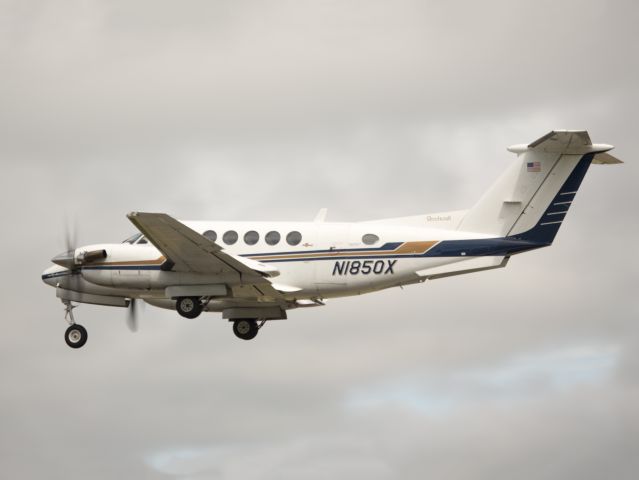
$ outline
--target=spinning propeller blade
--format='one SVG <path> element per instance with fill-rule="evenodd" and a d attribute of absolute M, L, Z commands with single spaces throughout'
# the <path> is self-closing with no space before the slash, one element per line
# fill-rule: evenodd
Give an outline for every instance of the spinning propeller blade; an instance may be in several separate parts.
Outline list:
<path fill-rule="evenodd" d="M 72 227 L 70 223 L 68 216 L 65 216 L 65 243 L 66 251 L 75 251 L 77 244 L 77 223 L 74 219 Z"/>
<path fill-rule="evenodd" d="M 126 320 L 127 326 L 131 332 L 137 332 L 138 328 L 138 319 L 137 314 L 136 299 L 130 298 L 127 314 L 127 318 Z"/>
<path fill-rule="evenodd" d="M 65 251 L 57 255 L 51 259 L 52 262 L 68 269 L 74 271 L 76 266 L 75 261 L 75 252 L 77 243 L 76 228 L 70 228 L 68 217 L 65 217 L 64 226 L 64 235 Z"/>

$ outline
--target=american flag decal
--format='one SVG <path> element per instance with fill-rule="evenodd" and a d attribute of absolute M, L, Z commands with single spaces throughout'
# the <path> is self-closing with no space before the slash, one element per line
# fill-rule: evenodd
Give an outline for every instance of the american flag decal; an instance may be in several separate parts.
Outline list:
<path fill-rule="evenodd" d="M 534 162 L 527 162 L 527 171 L 530 172 L 541 172 L 541 166 L 540 162 L 536 161 Z"/>

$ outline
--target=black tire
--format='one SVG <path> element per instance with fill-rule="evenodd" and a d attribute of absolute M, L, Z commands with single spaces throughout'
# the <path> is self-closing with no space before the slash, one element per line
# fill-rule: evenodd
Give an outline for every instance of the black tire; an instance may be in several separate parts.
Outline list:
<path fill-rule="evenodd" d="M 68 346 L 72 348 L 76 349 L 80 348 L 85 345 L 88 337 L 87 330 L 82 326 L 78 324 L 73 324 L 66 329 L 65 336 L 65 340 Z"/>
<path fill-rule="evenodd" d="M 259 328 L 255 319 L 239 319 L 233 321 L 233 331 L 236 336 L 241 339 L 246 340 L 250 340 L 254 338 L 258 334 Z"/>
<path fill-rule="evenodd" d="M 198 317 L 202 311 L 202 306 L 199 297 L 179 297 L 176 302 L 176 309 L 178 313 L 182 316 L 186 318 L 192 319 Z"/>

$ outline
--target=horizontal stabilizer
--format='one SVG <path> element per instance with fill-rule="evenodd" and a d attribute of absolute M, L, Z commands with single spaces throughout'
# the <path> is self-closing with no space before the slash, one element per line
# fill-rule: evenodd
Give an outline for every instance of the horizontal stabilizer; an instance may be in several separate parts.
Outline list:
<path fill-rule="evenodd" d="M 606 152 L 602 152 L 604 153 L 600 153 L 596 154 L 592 162 L 594 164 L 620 164 L 624 162 L 622 161 L 610 154 Z"/>
<path fill-rule="evenodd" d="M 589 153 L 598 153 L 605 152 L 614 148 L 612 145 L 604 144 L 592 144 L 591 140 L 587 131 L 583 130 L 554 130 L 527 145 L 514 145 L 508 148 L 508 150 L 517 153 L 522 153 L 525 151 L 531 151 L 547 153 L 557 153 L 569 155 L 583 155 Z"/>

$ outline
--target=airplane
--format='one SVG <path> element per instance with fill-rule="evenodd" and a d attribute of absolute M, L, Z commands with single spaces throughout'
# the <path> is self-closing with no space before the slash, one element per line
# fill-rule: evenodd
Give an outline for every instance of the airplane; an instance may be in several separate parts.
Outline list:
<path fill-rule="evenodd" d="M 78 247 L 69 244 L 67 250 L 52 259 L 53 264 L 42 273 L 42 280 L 55 289 L 65 308 L 65 318 L 69 324 L 65 334 L 66 343 L 73 348 L 81 348 L 87 341 L 87 329 L 74 322 L 73 309 L 80 303 L 130 308 L 129 327 L 136 330 L 135 307 L 137 299 L 160 308 L 175 310 L 183 317 L 194 318 L 204 312 L 221 312 L 223 318 L 232 322 L 234 335 L 243 340 L 252 340 L 267 321 L 286 319 L 289 310 L 323 306 L 327 299 L 363 294 L 453 276 L 506 267 L 512 256 L 551 245 L 591 164 L 617 164 L 622 162 L 608 153 L 614 146 L 593 143 L 585 130 L 555 130 L 529 144 L 507 147 L 517 158 L 471 209 L 351 223 L 325 222 L 326 210 L 322 208 L 313 222 L 231 222 L 179 221 L 164 213 L 131 212 L 127 216 L 139 232 L 120 243 L 95 244 Z"/>

